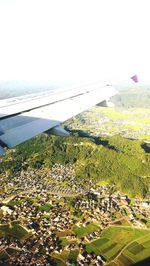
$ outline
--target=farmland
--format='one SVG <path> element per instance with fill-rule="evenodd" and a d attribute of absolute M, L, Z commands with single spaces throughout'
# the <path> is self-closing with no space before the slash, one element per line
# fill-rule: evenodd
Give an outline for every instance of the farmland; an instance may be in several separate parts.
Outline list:
<path fill-rule="evenodd" d="M 116 262 L 116 264 L 119 260 L 122 262 L 126 260 L 135 261 L 139 261 L 140 259 L 148 257 L 148 251 L 150 247 L 150 233 L 146 230 L 141 230 L 129 227 L 112 226 L 103 231 L 103 232 L 100 239 L 97 240 L 87 244 L 85 249 L 89 252 L 94 251 L 97 255 L 101 255 L 108 263 L 114 260 L 120 254 L 119 258 Z M 137 256 L 138 251 L 140 251 L 141 255 L 138 254 L 137 258 L 135 260 L 135 253 L 134 255 L 135 251 Z M 130 251 L 132 250 L 132 258 L 130 255 L 128 259 L 128 256 Z M 142 243 L 137 241 L 142 239 Z M 122 248 L 124 251 L 121 255 Z M 127 244 L 131 242 L 131 246 Z M 124 249 L 127 245 L 127 249 Z M 144 243 L 146 244 L 141 244 Z"/>
<path fill-rule="evenodd" d="M 73 228 L 73 230 L 77 235 L 80 239 L 81 238 L 88 234 L 89 234 L 99 229 L 99 228 L 96 224 L 92 223 L 90 223 L 90 224 L 84 227 L 80 227 L 76 226 Z"/>
<path fill-rule="evenodd" d="M 135 263 L 139 261 L 143 261 L 144 259 L 149 257 L 150 243 L 150 233 L 149 233 L 134 241 L 129 245 L 126 247 L 122 253 L 118 258 L 116 262 L 120 263 L 120 262 L 124 265 L 128 265 L 132 263 Z"/>
<path fill-rule="evenodd" d="M 7 236 L 7 235 L 10 236 L 14 237 L 20 240 L 22 239 L 26 239 L 32 235 L 31 233 L 30 233 L 24 228 L 19 224 L 15 222 L 10 223 L 12 224 L 2 225 L 0 227 L 0 234 Z"/>

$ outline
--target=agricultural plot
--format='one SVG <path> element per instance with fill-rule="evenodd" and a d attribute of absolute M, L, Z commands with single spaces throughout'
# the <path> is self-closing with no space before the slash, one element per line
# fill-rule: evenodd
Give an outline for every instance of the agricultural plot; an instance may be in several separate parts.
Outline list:
<path fill-rule="evenodd" d="M 119 257 L 118 260 L 119 261 L 124 265 L 130 265 L 137 262 L 142 261 L 147 258 L 148 258 L 150 253 L 149 254 L 150 248 L 150 233 L 146 233 L 148 234 L 143 237 L 141 237 L 138 241 L 138 239 L 130 244 L 123 252 Z"/>
<path fill-rule="evenodd" d="M 109 262 L 109 266 L 119 266 L 114 262 L 110 263 Z"/>
<path fill-rule="evenodd" d="M 6 266 L 6 262 L 10 257 L 15 255 L 19 250 L 15 248 L 9 247 L 4 250 L 0 251 L 0 261 L 0 265 L 3 265 L 1 263 L 4 263 L 4 261 Z"/>
<path fill-rule="evenodd" d="M 117 243 L 121 243 L 121 245 L 124 245 L 128 243 L 133 240 L 143 236 L 144 235 L 145 235 L 149 232 L 146 230 L 141 230 L 130 227 L 126 228 L 128 227 L 119 226 L 113 227 L 115 226 L 111 226 L 103 232 L 102 237 L 105 237 L 112 240 Z"/>
<path fill-rule="evenodd" d="M 95 246 L 99 247 L 99 246 L 103 245 L 109 241 L 109 239 L 105 238 L 101 238 L 93 242 Z"/>
<path fill-rule="evenodd" d="M 66 262 L 67 256 L 69 255 L 69 251 L 68 250 L 64 250 L 61 254 L 53 252 L 55 253 L 52 254 L 52 258 L 57 262 L 57 265 L 62 266 L 67 264 L 65 264 Z"/>
<path fill-rule="evenodd" d="M 135 240 L 142 236 L 147 234 L 149 232 L 146 230 L 140 230 L 132 228 L 120 227 L 119 226 L 115 227 L 111 226 L 103 232 L 102 236 L 103 237 L 86 245 L 86 250 L 89 252 L 94 251 L 96 255 L 100 255 L 103 256 L 106 261 L 109 262 L 115 259 L 117 256 L 126 245 L 135 239 Z M 120 260 L 121 262 L 126 261 L 126 264 L 123 265 L 130 265 L 132 261 L 134 261 L 130 256 L 129 258 L 124 254 L 123 254 Z M 142 244 L 135 241 L 134 242 L 138 243 L 138 244 L 137 248 L 135 243 L 132 247 L 128 246 L 133 249 L 134 253 L 137 250 L 141 250 L 142 253 Z"/>
<path fill-rule="evenodd" d="M 104 238 L 100 238 L 100 239 L 93 241 L 90 243 L 86 245 L 86 249 L 88 253 L 89 251 L 89 253 L 93 251 L 94 251 L 96 255 L 100 254 L 102 252 L 102 248 L 106 248 L 109 244 L 110 245 L 109 241 L 110 243 L 109 239 Z"/>
<path fill-rule="evenodd" d="M 112 223 L 114 225 L 128 226 L 131 226 L 131 224 L 128 220 L 124 218 L 124 219 L 119 220 Z"/>
<path fill-rule="evenodd" d="M 75 243 L 76 245 L 77 241 L 76 239 L 67 239 L 66 237 L 62 237 L 60 238 L 62 246 L 64 247 L 70 244 L 71 244 Z"/>
<path fill-rule="evenodd" d="M 85 236 L 98 230 L 99 228 L 99 226 L 93 223 L 92 223 L 88 224 L 88 225 L 84 227 L 83 225 L 82 227 L 74 226 L 73 229 L 74 233 L 80 238 L 84 237 Z"/>
<path fill-rule="evenodd" d="M 57 236 L 59 237 L 63 237 L 71 235 L 75 234 L 74 233 L 72 230 L 62 230 L 64 231 L 60 231 L 56 232 Z"/>
<path fill-rule="evenodd" d="M 8 259 L 9 258 L 8 254 L 4 251 L 1 251 L 0 254 L 0 261 L 4 261 Z"/>
<path fill-rule="evenodd" d="M 59 238 L 61 239 L 61 243 L 63 247 L 67 246 L 69 242 L 66 237 L 61 237 L 63 238 Z"/>
<path fill-rule="evenodd" d="M 65 266 L 66 264 L 62 261 L 58 259 L 55 259 L 55 262 L 57 266 Z"/>
<path fill-rule="evenodd" d="M 103 256 L 104 259 L 109 262 L 115 258 L 122 248 L 123 247 L 119 244 L 118 244 L 111 240 L 105 238 L 101 238 L 86 245 L 86 249 L 89 253 L 93 251 L 94 251 L 96 255 L 100 255 Z"/>
<path fill-rule="evenodd" d="M 52 207 L 52 205 L 48 203 L 45 204 L 40 206 L 39 209 L 41 211 L 50 211 L 50 210 Z"/>
<path fill-rule="evenodd" d="M 119 257 L 119 259 L 117 259 L 117 261 L 119 264 L 119 266 L 121 262 L 121 265 L 128 266 L 128 265 L 132 265 L 134 262 L 135 261 L 131 260 L 132 259 L 128 257 L 123 254 L 122 253 Z"/>
<path fill-rule="evenodd" d="M 75 262 L 77 259 L 79 252 L 79 250 L 77 249 L 73 249 L 75 250 L 71 250 L 67 258 L 68 259 L 72 261 L 73 262 Z"/>
<path fill-rule="evenodd" d="M 140 244 L 137 242 L 133 242 L 128 248 L 127 250 L 135 255 L 142 251 L 143 249 L 144 251 L 144 246 Z"/>
<path fill-rule="evenodd" d="M 10 256 L 16 255 L 15 254 L 19 251 L 17 249 L 10 247 L 9 246 L 6 250 L 7 254 Z"/>
<path fill-rule="evenodd" d="M 30 233 L 23 227 L 19 224 L 17 223 L 11 223 L 11 225 L 7 224 L 8 225 L 1 225 L 0 228 L 0 235 L 1 233 L 6 236 L 9 235 L 14 237 L 20 240 L 23 239 L 25 239 L 31 236 L 31 233 Z"/>

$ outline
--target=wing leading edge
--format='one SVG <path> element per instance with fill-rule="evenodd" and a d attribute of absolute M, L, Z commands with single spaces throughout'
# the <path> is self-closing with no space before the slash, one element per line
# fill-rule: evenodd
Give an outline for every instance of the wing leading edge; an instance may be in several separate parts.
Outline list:
<path fill-rule="evenodd" d="M 72 88 L 68 90 L 59 90 L 51 92 L 23 96 L 0 101 L 0 154 L 3 154 L 5 152 L 5 148 L 11 148 L 41 133 L 50 129 L 59 133 L 59 125 L 63 122 L 95 105 L 109 100 L 113 95 L 117 94 L 117 91 L 111 86 L 104 86 L 101 84 L 92 85 L 84 86 L 76 88 Z M 65 132 L 60 132 L 61 135 L 65 134 Z"/>

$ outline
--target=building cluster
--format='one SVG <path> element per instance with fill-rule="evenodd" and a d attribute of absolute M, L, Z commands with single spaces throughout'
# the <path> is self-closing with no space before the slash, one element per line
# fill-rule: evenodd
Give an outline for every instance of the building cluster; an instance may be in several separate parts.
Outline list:
<path fill-rule="evenodd" d="M 8 224 L 11 228 L 13 222 L 18 221 L 23 228 L 27 231 L 27 237 L 24 239 L 18 239 L 12 235 L 7 234 L 0 237 L 0 252 L 7 251 L 7 248 L 12 248 L 16 250 L 15 256 L 10 256 L 10 265 L 51 265 L 55 254 L 61 254 L 66 250 L 78 250 L 79 254 L 77 258 L 77 265 L 99 265 L 103 265 L 104 261 L 100 256 L 96 256 L 94 252 L 89 254 L 86 250 L 86 244 L 99 238 L 103 229 L 116 220 L 116 213 L 120 213 L 120 217 L 126 216 L 130 222 L 136 223 L 136 226 L 140 226 L 139 221 L 136 216 L 138 214 L 146 219 L 150 214 L 149 201 L 135 200 L 132 205 L 128 197 L 115 190 L 115 186 L 98 186 L 89 180 L 90 187 L 79 185 L 75 179 L 72 166 L 68 167 L 56 165 L 48 173 L 41 170 L 37 171 L 30 169 L 21 172 L 21 174 L 11 179 L 8 178 L 8 182 L 4 185 L 4 178 L 2 185 L 3 192 L 1 196 L 0 212 L 1 222 L 0 227 Z M 99 226 L 95 231 L 88 233 L 80 239 L 73 230 L 74 226 L 85 228 L 92 222 Z M 69 242 L 64 246 L 59 233 L 67 232 L 66 238 Z M 67 260 L 67 265 L 71 265 L 71 261 Z M 69 188 L 69 181 L 71 184 Z M 73 192 L 72 187 L 75 188 Z M 145 203 L 147 207 L 145 209 Z"/>
<path fill-rule="evenodd" d="M 125 137 L 128 138 L 139 139 L 140 137 L 145 135 L 145 139 L 150 133 L 150 124 L 146 123 L 142 121 L 135 121 L 135 118 L 140 118 L 141 120 L 141 116 L 144 118 L 143 114 L 137 115 L 129 119 L 128 116 L 130 115 L 131 117 L 131 111 L 129 110 L 124 111 L 123 109 L 118 110 L 113 109 L 111 110 L 115 111 L 114 116 L 114 118 L 112 114 L 109 114 L 109 110 L 108 108 L 108 113 L 101 107 L 95 106 L 95 107 L 65 122 L 66 127 L 71 130 L 74 129 L 83 131 L 83 128 L 85 133 L 95 137 L 100 135 L 111 136 L 118 134 L 120 134 Z M 144 116 L 147 117 L 147 114 Z M 116 112 L 116 116 L 115 118 L 115 114 Z M 149 139 L 146 140 L 149 141 Z M 148 116 L 149 118 L 149 113 Z M 125 118 L 126 115 L 126 120 Z"/>

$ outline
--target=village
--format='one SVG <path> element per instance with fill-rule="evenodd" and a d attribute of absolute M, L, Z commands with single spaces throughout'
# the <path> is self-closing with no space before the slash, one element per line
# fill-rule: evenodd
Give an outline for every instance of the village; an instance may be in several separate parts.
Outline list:
<path fill-rule="evenodd" d="M 104 107 L 96 106 L 83 113 L 69 120 L 65 124 L 66 128 L 70 130 L 76 130 L 84 132 L 86 136 L 87 135 L 98 137 L 99 136 L 111 136 L 119 134 L 126 138 L 138 139 L 142 139 L 146 142 L 149 142 L 150 126 L 149 120 L 150 114 L 148 109 L 143 110 L 142 108 L 132 108 L 126 109 L 128 108 L 110 107 L 106 108 Z"/>
<path fill-rule="evenodd" d="M 117 191 L 114 185 L 111 186 L 106 184 L 100 185 L 95 183 L 91 180 L 88 180 L 89 186 L 77 182 L 72 165 L 66 166 L 55 164 L 50 171 L 29 169 L 26 171 L 22 170 L 21 174 L 11 179 L 6 175 L 1 181 L 0 218 L 1 216 L 0 233 L 0 258 L 4 259 L 2 263 L 6 260 L 10 263 L 6 265 L 58 265 L 54 262 L 60 260 L 67 265 L 91 265 L 105 265 L 106 261 L 102 254 L 96 254 L 94 252 L 88 252 L 87 244 L 100 238 L 104 230 L 112 225 L 117 227 L 119 225 L 141 229 L 148 229 L 147 220 L 150 215 L 150 199 L 143 200 L 139 199 L 133 200 Z M 74 253 L 73 257 L 68 255 Z"/>

